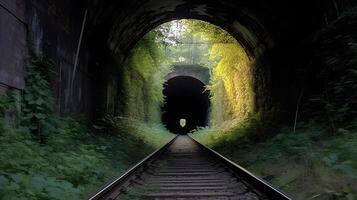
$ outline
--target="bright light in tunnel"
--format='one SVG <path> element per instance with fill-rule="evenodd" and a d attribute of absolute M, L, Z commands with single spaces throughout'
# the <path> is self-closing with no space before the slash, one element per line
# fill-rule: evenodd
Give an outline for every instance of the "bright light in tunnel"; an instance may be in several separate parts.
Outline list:
<path fill-rule="evenodd" d="M 182 128 L 186 126 L 186 119 L 180 119 L 179 124 L 180 122 L 180 125 Z"/>

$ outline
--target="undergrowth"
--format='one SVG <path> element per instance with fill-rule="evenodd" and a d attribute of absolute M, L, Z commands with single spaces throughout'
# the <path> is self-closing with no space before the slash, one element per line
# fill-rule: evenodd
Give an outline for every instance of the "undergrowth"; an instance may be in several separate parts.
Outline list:
<path fill-rule="evenodd" d="M 4 199 L 80 199 L 92 192 L 111 179 L 118 176 L 130 166 L 144 157 L 169 140 L 172 136 L 167 133 L 163 128 L 158 125 L 145 125 L 138 121 L 126 120 L 118 120 L 116 124 L 116 131 L 110 134 L 96 132 L 84 124 L 70 118 L 57 118 L 57 123 L 56 127 L 57 131 L 49 133 L 46 144 L 42 144 L 35 140 L 27 127 L 13 128 L 5 125 L 3 121 L 0 122 L 0 160 L 0 196 Z"/>
<path fill-rule="evenodd" d="M 0 196 L 2 200 L 15 199 L 60 199 L 73 200 L 82 199 L 113 178 L 117 177 L 129 167 L 171 139 L 172 135 L 167 132 L 163 126 L 154 124 L 146 124 L 140 121 L 116 117 L 105 118 L 94 125 L 82 120 L 72 117 L 61 117 L 54 112 L 54 104 L 46 73 L 44 69 L 43 60 L 35 61 L 28 69 L 25 88 L 22 100 L 22 113 L 17 113 L 16 120 L 9 120 L 8 113 L 15 112 L 16 101 L 11 91 L 0 96 Z"/>
<path fill-rule="evenodd" d="M 357 191 L 356 187 L 357 181 L 357 157 L 355 156 L 357 152 L 357 122 L 352 122 L 348 127 L 338 129 L 338 137 L 331 135 L 329 126 L 320 124 L 312 121 L 308 123 L 301 123 L 295 134 L 290 127 L 285 127 L 277 129 L 275 134 L 267 134 L 271 137 L 258 140 L 248 138 L 253 138 L 257 130 L 264 130 L 262 124 L 254 122 L 256 119 L 248 119 L 243 124 L 228 128 L 218 129 L 202 129 L 193 133 L 193 136 L 200 141 L 216 150 L 257 175 L 298 199 L 356 199 Z"/>

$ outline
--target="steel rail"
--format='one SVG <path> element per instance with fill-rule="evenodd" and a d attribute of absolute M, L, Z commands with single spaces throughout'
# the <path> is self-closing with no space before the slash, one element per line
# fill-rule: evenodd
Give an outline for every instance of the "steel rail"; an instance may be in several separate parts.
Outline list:
<path fill-rule="evenodd" d="M 130 177 L 142 167 L 159 156 L 162 152 L 174 142 L 177 137 L 176 135 L 172 140 L 143 159 L 135 165 L 132 167 L 122 175 L 114 180 L 115 181 L 111 181 L 103 187 L 97 192 L 93 194 L 88 198 L 85 199 L 89 200 L 98 200 L 103 199 L 111 193 L 113 189 L 115 189 L 119 187 L 129 180 Z"/>
<path fill-rule="evenodd" d="M 267 182 L 257 177 L 247 170 L 241 166 L 237 164 L 210 148 L 202 144 L 195 139 L 189 135 L 188 136 L 205 151 L 210 153 L 211 154 L 218 160 L 222 162 L 226 165 L 226 167 L 232 170 L 236 173 L 245 181 L 255 187 L 258 191 L 262 192 L 270 198 L 276 200 L 293 200 L 293 198 L 273 186 Z"/>
<path fill-rule="evenodd" d="M 190 139 L 194 141 L 203 151 L 210 155 L 218 161 L 223 163 L 226 168 L 230 170 L 236 174 L 244 181 L 254 187 L 254 189 L 262 193 L 270 199 L 277 200 L 293 200 L 293 198 L 273 186 L 265 181 L 257 177 L 250 172 L 244 168 L 223 156 L 217 152 L 206 146 L 202 144 L 193 138 L 189 135 L 188 135 Z M 104 186 L 99 191 L 92 195 L 86 200 L 93 200 L 110 199 L 111 194 L 115 192 L 118 193 L 115 198 L 119 195 L 121 191 L 121 187 L 124 187 L 139 170 L 146 166 L 151 162 L 156 160 L 177 138 L 177 136 L 171 140 L 171 141 L 164 145 L 160 148 L 149 155 L 138 163 L 132 167 L 125 173 L 118 178 Z"/>

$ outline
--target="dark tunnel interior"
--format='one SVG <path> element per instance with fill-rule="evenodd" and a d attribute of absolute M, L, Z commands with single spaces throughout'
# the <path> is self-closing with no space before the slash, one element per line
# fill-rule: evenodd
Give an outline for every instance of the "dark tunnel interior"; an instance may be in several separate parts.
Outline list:
<path fill-rule="evenodd" d="M 179 76 L 168 80 L 165 84 L 164 88 L 163 93 L 165 97 L 165 102 L 163 107 L 163 111 L 162 120 L 164 124 L 168 129 L 170 131 L 177 134 L 186 134 L 192 130 L 198 127 L 202 127 L 207 125 L 207 119 L 210 105 L 209 96 L 209 92 L 205 90 L 205 86 L 202 82 L 197 79 L 187 76 Z M 182 127 L 179 121 L 183 119 L 186 121 L 185 126 Z"/>

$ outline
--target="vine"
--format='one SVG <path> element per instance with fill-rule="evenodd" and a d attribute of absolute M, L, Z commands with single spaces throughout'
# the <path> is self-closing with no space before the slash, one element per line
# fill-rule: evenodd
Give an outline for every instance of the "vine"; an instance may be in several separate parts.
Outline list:
<path fill-rule="evenodd" d="M 32 60 L 32 65 L 28 67 L 26 76 L 25 80 L 26 86 L 23 92 L 22 107 L 22 116 L 21 125 L 28 128 L 31 133 L 42 143 L 44 143 L 46 138 L 49 133 L 55 129 L 55 125 L 53 121 L 54 107 L 54 99 L 51 90 L 49 82 L 49 74 L 50 70 L 53 66 L 50 61 L 48 61 L 41 57 Z"/>

